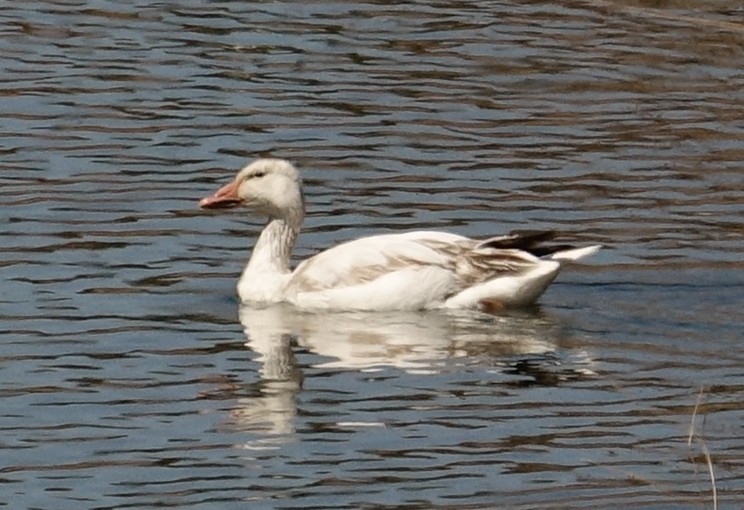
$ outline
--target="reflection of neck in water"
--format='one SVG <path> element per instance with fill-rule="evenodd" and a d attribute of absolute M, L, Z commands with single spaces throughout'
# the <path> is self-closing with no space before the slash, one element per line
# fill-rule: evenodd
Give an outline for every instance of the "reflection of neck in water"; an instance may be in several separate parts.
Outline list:
<path fill-rule="evenodd" d="M 552 357 L 558 348 L 561 329 L 555 322 L 538 313 L 521 312 L 505 316 L 477 315 L 472 312 L 446 313 L 441 311 L 378 313 L 351 312 L 337 313 L 312 313 L 300 311 L 289 305 L 276 305 L 265 308 L 241 307 L 239 316 L 246 335 L 246 345 L 260 356 L 262 382 L 260 396 L 239 399 L 240 407 L 233 416 L 243 429 L 272 435 L 292 433 L 296 407 L 295 397 L 302 387 L 302 369 L 297 365 L 292 347 L 292 342 L 318 355 L 330 359 L 315 366 L 353 369 L 369 371 L 395 367 L 414 373 L 435 373 L 445 369 L 453 360 L 466 357 L 499 367 L 500 372 L 530 377 L 537 384 L 555 384 L 561 380 L 591 373 L 586 358 L 568 367 L 556 368 L 556 358 Z"/>
<path fill-rule="evenodd" d="M 232 413 L 234 424 L 244 431 L 257 432 L 267 437 L 263 440 L 243 445 L 245 448 L 260 449 L 272 448 L 284 441 L 279 437 L 294 434 L 294 418 L 296 414 L 296 395 L 302 387 L 302 373 L 296 361 L 292 345 L 292 337 L 285 327 L 278 323 L 274 326 L 267 322 L 262 329 L 262 335 L 247 343 L 259 356 L 258 361 L 261 365 L 261 380 L 257 387 L 258 395 L 238 398 L 238 406 Z"/>

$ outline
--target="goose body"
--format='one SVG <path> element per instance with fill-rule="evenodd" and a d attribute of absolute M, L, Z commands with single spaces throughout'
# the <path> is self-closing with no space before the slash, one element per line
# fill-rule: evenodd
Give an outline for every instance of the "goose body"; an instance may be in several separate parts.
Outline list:
<path fill-rule="evenodd" d="M 439 231 L 421 231 L 370 236 L 339 244 L 300 263 L 293 271 L 290 267 L 291 251 L 304 219 L 304 200 L 299 172 L 287 161 L 280 159 L 259 159 L 242 169 L 233 181 L 199 203 L 202 208 L 216 209 L 243 205 L 268 218 L 268 223 L 260 235 L 238 284 L 238 294 L 243 302 L 262 304 L 288 302 L 302 309 L 323 310 L 416 310 L 446 308 L 476 308 L 488 311 L 533 303 L 546 289 L 566 262 L 574 261 L 598 251 L 599 245 L 577 248 L 563 246 L 551 247 L 541 244 L 555 237 L 552 232 L 523 232 L 479 240 Z"/>

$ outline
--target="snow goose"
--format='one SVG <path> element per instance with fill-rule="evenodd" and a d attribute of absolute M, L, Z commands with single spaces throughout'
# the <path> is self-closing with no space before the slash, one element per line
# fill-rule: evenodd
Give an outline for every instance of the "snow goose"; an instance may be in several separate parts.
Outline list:
<path fill-rule="evenodd" d="M 290 267 L 291 252 L 304 220 L 305 211 L 301 177 L 296 168 L 285 159 L 257 159 L 240 170 L 234 180 L 199 202 L 200 207 L 207 209 L 229 208 L 241 205 L 269 219 L 261 233 L 238 283 L 238 294 L 244 303 L 266 304 L 288 302 L 302 309 L 317 310 L 361 310 L 374 311 L 473 308 L 491 312 L 507 307 L 528 305 L 536 300 L 554 279 L 564 264 L 595 253 L 600 245 L 577 248 L 566 246 L 546 246 L 541 244 L 555 237 L 552 232 L 520 232 L 479 240 L 439 231 L 420 231 L 370 236 L 340 244 L 303 261 L 293 271 Z"/>

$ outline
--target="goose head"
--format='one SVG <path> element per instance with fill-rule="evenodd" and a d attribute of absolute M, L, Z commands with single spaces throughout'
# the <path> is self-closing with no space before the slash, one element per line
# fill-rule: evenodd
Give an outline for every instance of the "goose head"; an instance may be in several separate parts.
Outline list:
<path fill-rule="evenodd" d="M 291 163 L 282 159 L 267 158 L 254 161 L 240 170 L 233 181 L 221 188 L 212 195 L 202 199 L 199 203 L 200 208 L 211 209 L 231 208 L 239 206 L 244 206 L 258 214 L 274 219 L 286 219 L 290 217 L 302 216 L 304 212 L 304 200 L 302 194 L 302 182 L 298 171 Z"/>

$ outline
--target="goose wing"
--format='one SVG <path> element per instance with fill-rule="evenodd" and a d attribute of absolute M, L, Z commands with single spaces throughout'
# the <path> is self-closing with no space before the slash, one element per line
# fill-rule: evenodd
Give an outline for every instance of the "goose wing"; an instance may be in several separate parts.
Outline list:
<path fill-rule="evenodd" d="M 316 291 L 334 288 L 349 287 L 369 282 L 387 274 L 414 267 L 431 266 L 451 268 L 458 252 L 462 250 L 461 245 L 470 241 L 467 237 L 441 232 L 421 232 L 381 235 L 367 237 L 343 243 L 320 253 L 302 262 L 293 272 L 290 284 L 301 292 Z"/>
<path fill-rule="evenodd" d="M 297 267 L 288 284 L 287 295 L 292 302 L 305 308 L 390 309 L 420 309 L 441 306 L 446 300 L 472 285 L 476 285 L 498 275 L 519 274 L 533 267 L 540 260 L 530 254 L 516 249 L 502 249 L 479 245 L 479 241 L 451 234 L 438 232 L 414 232 L 369 237 L 345 243 L 310 258 Z"/>

